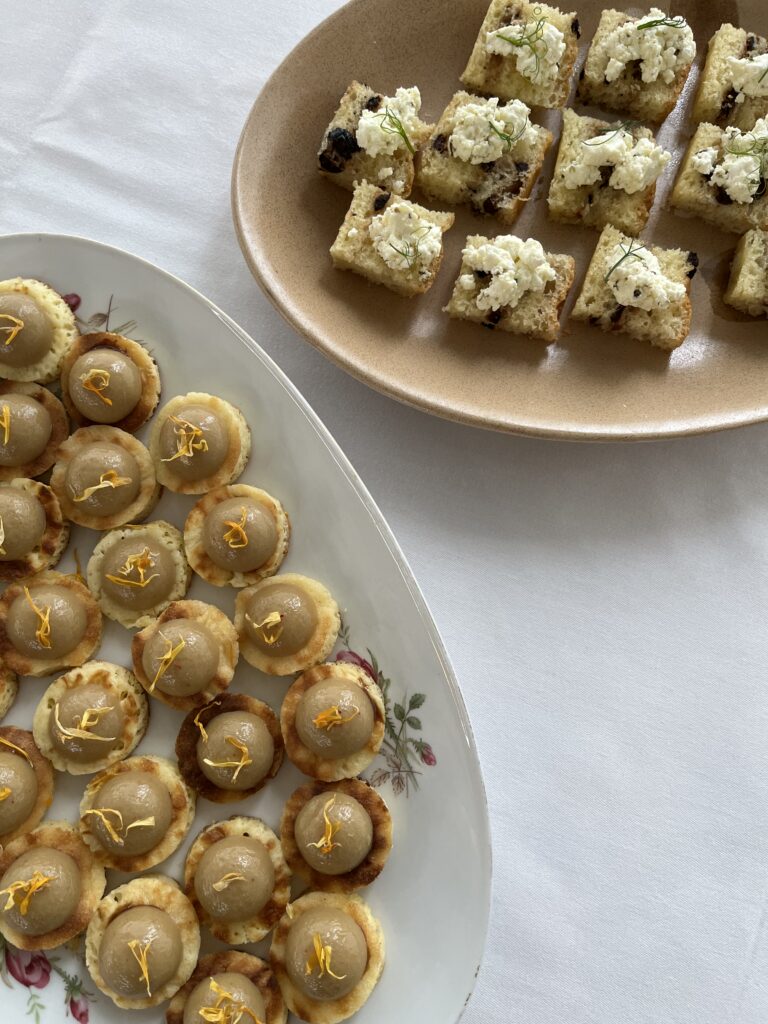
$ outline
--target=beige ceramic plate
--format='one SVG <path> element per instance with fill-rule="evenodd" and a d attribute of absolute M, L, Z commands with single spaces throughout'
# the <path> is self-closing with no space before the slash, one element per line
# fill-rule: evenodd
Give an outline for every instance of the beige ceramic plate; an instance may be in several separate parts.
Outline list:
<path fill-rule="evenodd" d="M 679 0 L 671 9 L 690 20 L 700 56 L 677 109 L 661 129 L 660 141 L 675 154 L 659 185 L 656 205 L 644 237 L 656 243 L 699 251 L 701 267 L 691 289 L 694 315 L 690 338 L 671 356 L 628 338 L 567 321 L 560 342 L 551 346 L 449 320 L 442 312 L 458 269 L 462 244 L 470 232 L 504 233 L 493 219 L 479 219 L 461 208 L 447 237 L 446 256 L 436 284 L 422 299 L 405 299 L 331 267 L 328 252 L 351 195 L 315 174 L 316 151 L 341 94 L 353 77 L 389 94 L 399 85 L 419 85 L 425 118 L 434 121 L 460 84 L 458 80 L 487 6 L 487 0 L 352 0 L 299 44 L 266 84 L 245 125 L 233 170 L 233 210 L 241 247 L 258 282 L 294 327 L 343 368 L 388 395 L 441 416 L 493 429 L 572 439 L 644 439 L 703 432 L 768 419 L 768 322 L 746 318 L 721 302 L 735 237 L 663 210 L 690 128 L 687 118 L 707 41 L 722 21 L 730 21 L 762 34 L 768 33 L 766 0 Z M 531 202 L 514 228 L 517 234 L 538 237 L 549 251 L 572 253 L 577 261 L 576 283 L 564 313 L 567 317 L 597 238 L 597 232 L 554 225 L 546 217 L 546 195 L 555 155 L 554 145 Z M 604 2 L 584 0 L 576 6 L 582 26 L 581 63 Z M 560 113 L 537 111 L 533 116 L 559 135 Z M 646 7 L 626 6 L 628 12 L 642 14 Z"/>

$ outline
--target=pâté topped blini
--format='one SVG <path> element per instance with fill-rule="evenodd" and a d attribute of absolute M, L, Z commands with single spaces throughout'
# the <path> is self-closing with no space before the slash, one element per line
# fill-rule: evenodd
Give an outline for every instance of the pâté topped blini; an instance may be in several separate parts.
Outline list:
<path fill-rule="evenodd" d="M 191 977 L 171 1000 L 166 1015 L 166 1024 L 187 1024 L 219 1014 L 225 1021 L 241 1015 L 241 1024 L 253 1024 L 253 1020 L 266 1024 L 286 1024 L 287 1013 L 278 984 L 268 963 L 256 956 L 237 950 L 227 950 L 202 956 Z"/>
<path fill-rule="evenodd" d="M 153 415 L 160 396 L 160 377 L 156 362 L 147 350 L 140 343 L 116 333 L 100 332 L 78 337 L 63 360 L 61 371 L 61 387 L 62 399 L 73 422 L 79 426 L 102 424 L 112 425 L 133 434 Z"/>
<path fill-rule="evenodd" d="M 54 464 L 57 450 L 69 434 L 69 423 L 63 404 L 49 389 L 37 383 L 0 380 L 0 480 L 5 481 L 20 477 L 33 478 L 45 473 Z"/>
<path fill-rule="evenodd" d="M 66 548 L 69 537 L 69 526 L 63 515 L 60 503 L 51 488 L 36 480 L 17 478 L 0 485 L 0 580 L 6 581 L 19 580 L 56 566 Z"/>
<path fill-rule="evenodd" d="M 177 710 L 186 711 L 204 705 L 226 690 L 234 674 L 239 654 L 237 634 L 233 625 L 224 613 L 213 605 L 198 601 L 184 600 L 171 603 L 158 618 L 135 635 L 132 642 L 132 659 L 137 679 L 146 692 Z"/>
<path fill-rule="evenodd" d="M 33 729 L 37 745 L 57 770 L 74 775 L 95 773 L 128 756 L 144 736 L 149 722 L 149 710 L 146 697 L 130 671 L 119 665 L 104 661 L 90 661 L 58 677 L 45 691 L 34 712 Z"/>
<path fill-rule="evenodd" d="M 413 186 L 416 155 L 433 128 L 420 119 L 421 97 L 417 87 L 398 88 L 393 96 L 385 96 L 354 80 L 344 94 L 322 141 L 318 156 L 318 168 L 321 174 L 342 187 L 352 191 L 356 183 L 366 180 L 400 196 L 407 197 Z"/>
<path fill-rule="evenodd" d="M 148 447 L 154 463 L 158 481 L 171 491 L 187 494 L 203 494 L 217 487 L 230 484 L 242 474 L 250 454 L 251 436 L 247 422 L 238 408 L 222 398 L 202 392 L 193 392 L 172 398 L 156 415 L 151 427 Z"/>
<path fill-rule="evenodd" d="M 0 726 L 0 841 L 4 846 L 37 826 L 52 803 L 54 791 L 54 774 L 49 762 L 37 745 L 31 732 L 12 726 Z"/>
<path fill-rule="evenodd" d="M 39 280 L 19 278 L 0 281 L 0 377 L 14 381 L 48 383 L 58 377 L 63 359 L 79 335 L 73 312 L 61 296 Z"/>

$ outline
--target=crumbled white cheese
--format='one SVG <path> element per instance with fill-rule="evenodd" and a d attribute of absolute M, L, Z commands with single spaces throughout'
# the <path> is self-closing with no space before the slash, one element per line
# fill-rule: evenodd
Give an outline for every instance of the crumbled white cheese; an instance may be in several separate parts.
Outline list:
<path fill-rule="evenodd" d="M 394 97 L 383 97 L 380 106 L 376 111 L 364 110 L 359 120 L 356 132 L 356 141 L 369 155 L 374 157 L 380 154 L 391 155 L 408 146 L 399 129 L 400 124 L 410 140 L 412 135 L 419 127 L 418 115 L 421 107 L 421 97 L 418 87 L 411 88 L 398 88 Z"/>
<path fill-rule="evenodd" d="M 718 149 L 715 147 L 708 147 L 696 152 L 692 158 L 691 162 L 693 169 L 704 175 L 709 175 L 713 172 L 717 162 L 718 154 Z"/>
<path fill-rule="evenodd" d="M 380 215 L 374 216 L 369 227 L 369 234 L 376 251 L 391 269 L 399 271 L 417 270 L 421 276 L 427 275 L 431 266 L 442 250 L 442 233 L 440 227 L 420 215 L 412 203 L 403 200 L 389 204 Z"/>
<path fill-rule="evenodd" d="M 556 279 L 556 272 L 548 261 L 539 241 L 506 234 L 477 244 L 468 244 L 463 253 L 465 263 L 471 270 L 491 275 L 490 279 L 480 290 L 474 300 L 480 310 L 497 310 L 503 307 L 516 307 L 523 296 L 529 292 L 542 292 L 549 281 Z M 459 278 L 467 288 L 469 282 L 475 283 L 468 273 Z"/>
<path fill-rule="evenodd" d="M 721 150 L 711 147 L 697 151 L 692 160 L 693 168 L 707 177 L 709 185 L 714 188 L 722 188 L 734 203 L 748 204 L 754 201 L 757 193 L 765 190 L 764 180 L 768 173 L 768 117 L 757 120 L 751 131 L 742 131 L 730 125 L 724 130 Z"/>
<path fill-rule="evenodd" d="M 566 187 L 573 189 L 598 182 L 601 178 L 601 169 L 605 167 L 615 168 L 608 181 L 609 186 L 632 194 L 645 189 L 656 180 L 671 158 L 671 154 L 655 144 L 653 140 L 645 137 L 635 140 L 631 133 L 622 128 L 618 127 L 590 139 L 583 140 L 576 158 L 563 167 L 563 180 Z"/>
<path fill-rule="evenodd" d="M 388 166 L 381 169 L 378 173 L 378 180 L 383 181 L 389 177 L 394 173 L 394 169 Z"/>
<path fill-rule="evenodd" d="M 359 232 L 357 228 L 354 227 L 349 229 L 348 234 L 348 238 L 355 238 L 358 236 Z"/>
<path fill-rule="evenodd" d="M 454 126 L 449 139 L 449 148 L 451 155 L 462 161 L 477 164 L 496 161 L 518 142 L 524 143 L 536 134 L 529 121 L 530 110 L 524 103 L 515 99 L 499 107 L 498 97 L 489 99 L 477 99 L 462 105 L 456 112 Z"/>
<path fill-rule="evenodd" d="M 593 44 L 593 52 L 606 82 L 613 82 L 623 73 L 628 63 L 639 60 L 642 80 L 645 84 L 659 80 L 671 84 L 679 70 L 692 62 L 696 53 L 695 41 L 689 24 L 681 17 L 670 18 L 657 8 L 652 8 L 646 16 L 623 23 Z M 657 20 L 676 23 L 650 25 Z"/>
<path fill-rule="evenodd" d="M 559 63 L 566 49 L 564 34 L 559 29 L 544 18 L 535 21 L 525 22 L 518 21 L 486 34 L 485 48 L 488 52 L 507 57 L 515 56 L 517 72 L 537 84 L 545 85 L 553 83 L 557 78 L 559 71 Z"/>
<path fill-rule="evenodd" d="M 682 300 L 686 290 L 684 285 L 673 281 L 664 275 L 658 260 L 648 249 L 633 242 L 616 246 L 609 257 L 609 270 L 607 281 L 616 300 L 621 306 L 630 306 L 648 310 L 668 306 L 672 302 Z"/>
<path fill-rule="evenodd" d="M 736 102 L 741 103 L 748 97 L 768 97 L 768 52 L 745 58 L 728 57 L 728 61 L 730 69 L 732 87 L 737 91 Z"/>

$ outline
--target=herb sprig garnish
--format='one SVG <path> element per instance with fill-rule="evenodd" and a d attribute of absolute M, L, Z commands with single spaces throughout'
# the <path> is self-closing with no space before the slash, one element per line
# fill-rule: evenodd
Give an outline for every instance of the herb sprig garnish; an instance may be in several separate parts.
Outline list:
<path fill-rule="evenodd" d="M 415 154 L 415 149 L 400 118 L 387 106 L 383 114 L 379 115 L 381 122 L 381 130 L 388 134 L 396 134 L 400 136 L 411 154 Z"/>
<path fill-rule="evenodd" d="M 617 124 L 607 125 L 595 136 L 588 140 L 583 140 L 583 145 L 601 145 L 612 140 L 623 131 L 631 133 L 632 129 L 640 126 L 641 122 L 630 119 L 621 121 Z"/>
<path fill-rule="evenodd" d="M 686 19 L 682 16 L 676 16 L 672 18 L 665 17 L 654 19 L 636 26 L 637 31 L 642 31 L 664 26 L 665 27 L 682 28 L 687 24 Z"/>
<path fill-rule="evenodd" d="M 614 263 L 605 275 L 604 279 L 606 283 L 617 268 L 628 259 L 634 259 L 641 262 L 645 262 L 644 256 L 640 255 L 639 251 L 646 248 L 644 244 L 632 239 L 627 247 L 619 242 L 619 247 L 622 251 L 623 255 Z"/>
<path fill-rule="evenodd" d="M 755 172 L 757 176 L 748 180 L 757 187 L 753 194 L 753 198 L 761 198 L 766 192 L 766 177 L 768 177 L 768 136 L 755 137 L 753 130 L 742 134 L 741 139 L 735 140 L 729 145 L 723 147 L 725 153 L 737 156 L 750 156 L 756 161 Z M 746 141 L 746 148 L 739 148 L 737 142 Z"/>
<path fill-rule="evenodd" d="M 547 21 L 546 17 L 539 17 L 529 32 L 524 32 L 520 37 L 512 37 L 505 35 L 499 29 L 494 33 L 496 37 L 515 47 L 529 49 L 533 55 L 535 66 L 533 78 L 538 77 L 541 65 L 541 55 L 548 51 L 548 43 L 543 39 L 544 27 Z M 537 43 L 544 41 L 541 51 L 537 48 Z"/>
<path fill-rule="evenodd" d="M 420 241 L 429 233 L 430 227 L 424 227 L 417 235 L 414 242 L 404 241 L 402 249 L 390 241 L 389 246 L 405 260 L 409 270 L 413 269 L 418 261 L 420 254 Z"/>
<path fill-rule="evenodd" d="M 493 121 L 489 119 L 488 123 L 490 130 L 504 142 L 508 150 L 511 150 L 514 144 L 524 135 L 528 128 L 530 123 L 527 116 L 521 129 L 513 135 L 504 132 L 497 128 Z"/>

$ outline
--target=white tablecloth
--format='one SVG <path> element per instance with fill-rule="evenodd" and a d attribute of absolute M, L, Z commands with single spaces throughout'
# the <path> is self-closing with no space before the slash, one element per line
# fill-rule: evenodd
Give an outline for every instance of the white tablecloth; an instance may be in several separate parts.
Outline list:
<path fill-rule="evenodd" d="M 466 1024 L 764 1024 L 768 1013 L 768 936 L 765 911 L 768 886 L 768 468 L 768 427 L 646 446 L 574 446 L 497 436 L 429 418 L 378 396 L 330 365 L 287 327 L 252 281 L 239 252 L 230 219 L 229 174 L 236 140 L 253 98 L 278 61 L 340 0 L 173 0 L 25 0 L 0 0 L 0 231 L 46 230 L 84 234 L 136 252 L 180 275 L 230 313 L 270 352 L 308 397 L 355 464 L 395 530 L 436 617 L 461 682 L 484 767 L 494 834 L 493 910 L 484 968 L 466 1015 Z"/>

